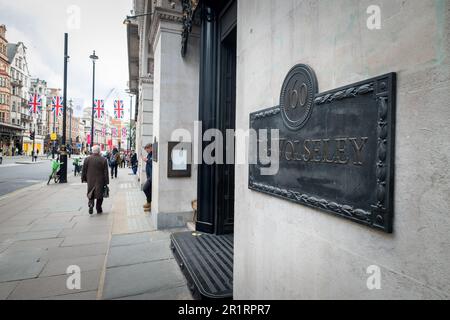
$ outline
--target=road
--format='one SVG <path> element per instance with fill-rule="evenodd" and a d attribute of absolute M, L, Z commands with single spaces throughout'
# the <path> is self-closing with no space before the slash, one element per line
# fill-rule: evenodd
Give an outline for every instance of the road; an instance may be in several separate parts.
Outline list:
<path fill-rule="evenodd" d="M 0 167 L 0 196 L 4 195 L 28 186 L 46 181 L 51 171 L 51 160 L 40 160 L 43 162 L 36 164 L 16 164 L 15 161 L 20 161 L 24 160 L 29 161 L 29 157 L 26 159 L 18 159 L 6 158 Z M 73 174 L 72 160 L 69 160 L 68 174 Z"/>
<path fill-rule="evenodd" d="M 45 161 L 37 164 L 28 165 L 24 164 L 4 164 L 0 165 L 0 196 L 7 194 L 19 189 L 38 183 L 45 181 L 48 177 L 51 169 L 51 161 Z"/>

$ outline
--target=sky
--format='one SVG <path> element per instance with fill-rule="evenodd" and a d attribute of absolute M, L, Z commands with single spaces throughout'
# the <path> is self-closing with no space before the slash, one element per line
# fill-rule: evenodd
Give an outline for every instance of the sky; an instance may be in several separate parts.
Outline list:
<path fill-rule="evenodd" d="M 125 104 L 125 112 L 129 112 L 130 96 L 126 93 L 128 77 L 127 47 L 126 28 L 123 21 L 132 8 L 132 0 L 0 0 L 0 24 L 5 24 L 7 29 L 6 37 L 9 43 L 23 42 L 27 48 L 27 60 L 31 77 L 46 80 L 50 88 L 63 88 L 64 56 L 64 33 L 67 32 L 69 36 L 68 97 L 87 107 L 91 107 L 92 95 L 92 62 L 89 57 L 95 49 L 98 59 L 96 65 L 96 99 L 106 99 L 107 95 L 113 90 L 110 96 L 105 102 L 105 108 L 112 115 L 114 100 L 121 99 Z"/>

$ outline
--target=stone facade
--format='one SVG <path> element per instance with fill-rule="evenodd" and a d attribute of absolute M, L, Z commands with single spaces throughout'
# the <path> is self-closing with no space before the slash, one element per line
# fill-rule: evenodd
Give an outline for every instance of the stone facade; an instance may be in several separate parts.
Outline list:
<path fill-rule="evenodd" d="M 158 161 L 153 163 L 153 180 L 152 217 L 156 226 L 160 229 L 185 226 L 187 221 L 192 219 L 192 213 L 191 203 L 196 197 L 196 169 L 194 169 L 190 178 L 167 178 L 167 164 L 168 142 L 173 141 L 172 132 L 177 129 L 185 129 L 193 135 L 194 122 L 198 117 L 198 97 L 199 55 L 197 51 L 199 44 L 198 35 L 192 34 L 193 49 L 189 56 L 183 59 L 180 54 L 180 49 L 182 26 L 181 2 L 175 1 L 135 1 L 135 14 L 149 13 L 147 16 L 136 18 L 139 32 L 139 60 L 138 115 L 136 129 L 136 151 L 143 156 L 142 148 L 146 143 L 158 141 Z M 145 163 L 140 159 L 140 172 L 139 176 L 141 183 L 145 183 Z M 129 46 L 130 71 L 133 67 L 131 59 L 133 55 Z M 130 85 L 133 81 L 131 74 Z M 129 31 L 129 44 L 131 35 Z"/>
<path fill-rule="evenodd" d="M 9 106 L 11 98 L 10 85 L 10 67 L 8 58 L 7 51 L 8 42 L 6 38 L 6 28 L 3 24 L 0 27 L 0 123 L 10 123 L 10 113 Z"/>
<path fill-rule="evenodd" d="M 27 49 L 23 42 L 19 42 L 16 44 L 8 43 L 8 57 L 11 67 L 10 73 L 11 75 L 11 124 L 22 127 L 22 132 L 17 135 L 14 139 L 15 148 L 20 152 L 25 152 L 23 140 L 29 138 L 30 126 L 32 127 L 33 119 L 29 112 L 28 102 L 31 83 L 30 73 L 28 68 L 27 55 Z"/>
<path fill-rule="evenodd" d="M 400 1 L 384 0 L 378 2 L 381 8 L 381 30 L 370 30 L 365 26 L 368 19 L 367 8 L 373 3 L 369 1 L 288 1 L 247 0 L 238 2 L 238 48 L 237 127 L 246 130 L 250 113 L 278 103 L 283 80 L 290 68 L 299 62 L 310 65 L 317 74 L 320 92 L 390 72 L 398 72 L 397 104 L 395 202 L 394 233 L 390 235 L 299 205 L 248 190 L 248 166 L 236 166 L 236 187 L 234 281 L 234 299 L 450 299 L 450 242 L 449 238 L 450 180 L 448 166 L 450 159 L 450 107 L 450 5 L 448 1 Z M 381 271 L 381 290 L 369 290 L 367 285 L 369 266 L 378 266 Z"/>

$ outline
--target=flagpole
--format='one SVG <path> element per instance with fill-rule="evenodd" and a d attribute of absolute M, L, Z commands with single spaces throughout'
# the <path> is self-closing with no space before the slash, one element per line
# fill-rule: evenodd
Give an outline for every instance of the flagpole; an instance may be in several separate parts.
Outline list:
<path fill-rule="evenodd" d="M 63 100 L 63 129 L 62 142 L 61 151 L 60 162 L 62 162 L 61 166 L 60 175 L 60 183 L 67 183 L 67 171 L 68 165 L 67 161 L 68 161 L 67 153 L 66 136 L 67 122 L 66 124 L 67 116 L 67 75 L 68 53 L 68 33 L 64 33 L 64 77 Z"/>

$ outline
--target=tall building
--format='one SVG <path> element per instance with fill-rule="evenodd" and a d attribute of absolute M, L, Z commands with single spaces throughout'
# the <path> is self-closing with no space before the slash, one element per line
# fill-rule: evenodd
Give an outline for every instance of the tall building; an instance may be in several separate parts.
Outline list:
<path fill-rule="evenodd" d="M 143 155 L 143 147 L 148 143 L 152 143 L 154 139 L 153 125 L 154 119 L 153 107 L 154 63 L 154 57 L 151 38 L 154 34 L 150 28 L 152 21 L 150 18 L 154 8 L 149 0 L 133 0 L 134 7 L 133 8 L 134 12 L 141 14 L 147 14 L 132 20 L 127 21 L 129 76 L 129 92 L 136 96 L 134 121 L 132 122 L 135 126 L 132 131 L 135 137 L 135 148 L 138 154 Z M 140 156 L 138 158 L 139 163 L 138 178 L 143 185 L 146 179 L 145 167 L 145 163 Z M 168 10 L 168 19 L 171 19 L 173 11 L 172 12 L 166 0 L 164 10 Z M 164 1 L 154 1 L 155 5 L 158 5 Z"/>
<path fill-rule="evenodd" d="M 16 122 L 14 117 L 15 113 L 11 109 L 11 89 L 12 85 L 10 69 L 9 50 L 9 46 L 6 36 L 6 25 L 0 25 L 0 147 L 6 155 L 10 155 L 15 154 L 16 148 L 15 149 L 16 137 L 21 136 L 22 129 Z"/>
<path fill-rule="evenodd" d="M 24 138 L 29 137 L 30 130 L 33 122 L 33 119 L 29 112 L 28 104 L 30 83 L 30 74 L 27 59 L 27 48 L 21 41 L 16 44 L 12 43 L 8 44 L 8 57 L 10 65 L 11 81 L 11 121 L 12 125 L 21 127 L 21 132 L 15 135 L 14 140 L 15 149 L 20 153 L 24 152 Z"/>
<path fill-rule="evenodd" d="M 45 140 L 47 133 L 47 111 L 48 107 L 47 102 L 47 81 L 36 78 L 31 80 L 30 94 L 37 94 L 41 99 L 42 110 L 36 114 L 32 115 L 32 119 L 33 119 L 28 128 L 28 136 L 26 131 L 24 138 L 23 143 L 24 152 L 28 154 L 32 153 L 33 149 L 33 141 L 29 138 L 29 133 L 34 132 L 35 134 L 35 139 L 34 144 L 35 148 L 34 151 L 41 155 L 45 153 L 46 149 Z"/>

